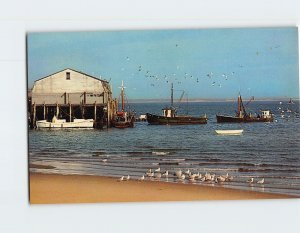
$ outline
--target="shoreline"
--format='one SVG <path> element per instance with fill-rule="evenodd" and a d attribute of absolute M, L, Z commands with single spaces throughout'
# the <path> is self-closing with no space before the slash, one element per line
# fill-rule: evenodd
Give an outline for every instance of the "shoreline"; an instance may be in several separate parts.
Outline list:
<path fill-rule="evenodd" d="M 171 183 L 156 181 L 145 180 L 145 181 L 132 180 L 119 182 L 117 178 L 99 176 L 75 175 L 43 174 L 41 173 L 29 172 L 29 178 L 30 182 L 29 187 L 31 204 L 87 203 L 114 202 L 148 202 L 171 201 L 189 201 L 212 200 L 233 200 L 268 199 L 298 198 L 298 197 L 286 194 L 264 193 L 255 191 L 241 190 L 232 188 L 204 186 L 189 184 Z"/>

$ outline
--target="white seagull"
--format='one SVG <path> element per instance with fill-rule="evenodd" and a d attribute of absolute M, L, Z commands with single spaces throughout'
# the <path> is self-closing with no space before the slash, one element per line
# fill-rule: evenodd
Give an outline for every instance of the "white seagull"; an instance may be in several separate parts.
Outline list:
<path fill-rule="evenodd" d="M 185 178 L 185 175 L 183 173 L 179 179 L 182 180 L 186 179 Z"/>
<path fill-rule="evenodd" d="M 220 176 L 216 178 L 218 182 L 225 182 L 226 178 L 222 176 Z"/>
<path fill-rule="evenodd" d="M 166 172 L 161 175 L 164 176 L 168 177 L 169 173 L 168 171 L 169 170 L 165 171 Z"/>
<path fill-rule="evenodd" d="M 206 179 L 206 177 L 204 176 L 199 180 L 202 182 L 204 182 Z"/>
<path fill-rule="evenodd" d="M 155 174 L 155 178 L 160 179 L 162 175 L 160 172 Z"/>
<path fill-rule="evenodd" d="M 258 181 L 257 184 L 263 184 L 264 182 L 264 177 L 263 179 Z"/>
<path fill-rule="evenodd" d="M 247 183 L 253 183 L 254 182 L 254 178 L 249 178 L 251 179 L 247 180 Z"/>
<path fill-rule="evenodd" d="M 156 169 L 155 172 L 160 172 L 160 167 Z"/>
<path fill-rule="evenodd" d="M 122 177 L 117 180 L 119 181 L 124 181 L 124 176 L 122 176 Z"/>
<path fill-rule="evenodd" d="M 127 181 L 130 180 L 130 175 L 127 175 L 126 179 Z"/>
<path fill-rule="evenodd" d="M 176 175 L 179 179 L 181 177 L 182 173 L 182 172 L 183 171 L 179 170 L 175 172 Z"/>
<path fill-rule="evenodd" d="M 186 172 L 185 170 L 185 174 L 190 175 L 190 172 L 189 168 Z"/>
<path fill-rule="evenodd" d="M 149 177 L 153 177 L 154 176 L 154 172 L 147 172 L 146 176 L 147 175 Z"/>
<path fill-rule="evenodd" d="M 145 178 L 144 174 L 143 176 L 139 178 L 139 181 L 143 181 Z"/>

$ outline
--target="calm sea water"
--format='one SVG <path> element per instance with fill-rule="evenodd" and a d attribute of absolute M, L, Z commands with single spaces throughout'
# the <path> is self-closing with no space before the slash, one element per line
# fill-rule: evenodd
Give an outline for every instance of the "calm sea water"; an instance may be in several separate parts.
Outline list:
<path fill-rule="evenodd" d="M 218 175 L 224 175 L 228 173 L 234 177 L 233 181 L 222 184 L 195 182 L 194 185 L 203 185 L 220 186 L 265 192 L 293 194 L 300 197 L 300 132 L 299 101 L 293 104 L 274 102 L 253 102 L 248 107 L 253 113 L 261 109 L 270 109 L 275 115 L 275 122 L 271 123 L 227 124 L 217 124 L 215 116 L 218 112 L 233 115 L 236 109 L 236 103 L 232 102 L 218 103 L 188 103 L 189 114 L 194 116 L 206 114 L 210 118 L 207 125 L 159 126 L 149 125 L 145 122 L 137 122 L 134 128 L 123 129 L 85 130 L 29 130 L 29 158 L 30 164 L 45 165 L 50 165 L 55 168 L 49 169 L 30 168 L 31 171 L 50 174 L 75 174 L 118 177 L 129 174 L 133 179 L 141 176 L 150 168 L 155 169 L 160 167 L 162 171 L 169 170 L 171 173 L 179 169 L 202 173 L 209 172 Z M 141 103 L 137 104 L 131 104 L 131 108 L 135 109 L 137 116 L 147 112 L 160 114 L 161 110 L 167 104 L 161 103 Z M 220 136 L 215 133 L 215 129 L 244 129 L 244 134 L 240 136 Z M 265 183 L 261 185 L 256 183 L 250 185 L 245 181 L 252 177 L 257 181 L 265 177 Z M 167 179 L 162 177 L 161 181 L 168 182 L 179 182 L 175 177 L 171 176 Z M 181 112 L 185 113 L 186 104 L 182 104 Z"/>

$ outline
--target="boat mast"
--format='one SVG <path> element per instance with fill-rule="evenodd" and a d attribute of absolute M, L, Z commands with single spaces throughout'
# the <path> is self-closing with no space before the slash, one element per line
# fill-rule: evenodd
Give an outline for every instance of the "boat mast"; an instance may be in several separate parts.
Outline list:
<path fill-rule="evenodd" d="M 238 108 L 237 112 L 239 117 L 241 117 L 241 96 L 239 93 L 238 100 Z"/>
<path fill-rule="evenodd" d="M 122 79 L 121 92 L 121 98 L 122 108 L 122 112 L 126 111 L 125 110 L 125 106 L 124 93 L 124 86 L 123 81 Z"/>
<path fill-rule="evenodd" d="M 173 83 L 171 83 L 171 107 L 173 107 Z"/>
<path fill-rule="evenodd" d="M 241 95 L 239 95 L 239 108 L 238 106 L 239 110 L 239 116 L 242 117 L 246 116 L 247 114 L 244 106 L 242 100 Z"/>

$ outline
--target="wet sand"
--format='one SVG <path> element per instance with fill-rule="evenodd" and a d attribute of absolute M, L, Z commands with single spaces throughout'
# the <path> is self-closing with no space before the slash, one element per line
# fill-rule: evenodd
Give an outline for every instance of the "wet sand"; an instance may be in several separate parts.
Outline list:
<path fill-rule="evenodd" d="M 50 175 L 34 173 L 30 173 L 30 203 L 34 204 L 75 203 L 115 202 L 140 202 L 163 201 L 184 201 L 207 200 L 236 200 L 259 199 L 293 198 L 293 196 L 277 194 L 262 193 L 258 192 L 224 188 L 220 186 L 215 187 L 187 184 L 170 183 L 154 181 L 142 181 L 132 180 L 119 182 L 116 178 L 93 176 L 69 175 Z"/>

